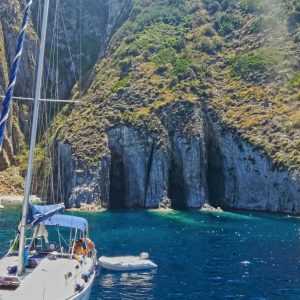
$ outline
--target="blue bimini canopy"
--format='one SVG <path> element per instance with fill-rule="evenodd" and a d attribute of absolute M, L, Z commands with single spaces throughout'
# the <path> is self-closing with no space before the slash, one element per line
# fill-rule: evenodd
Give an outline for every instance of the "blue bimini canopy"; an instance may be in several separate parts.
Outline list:
<path fill-rule="evenodd" d="M 48 205 L 34 205 L 30 204 L 29 206 L 27 222 L 27 225 L 34 227 L 45 221 L 51 217 L 59 213 L 63 213 L 65 208 L 64 204 Z"/>
<path fill-rule="evenodd" d="M 87 220 L 81 217 L 72 216 L 68 215 L 55 215 L 50 218 L 49 218 L 45 221 L 45 225 L 48 226 L 60 226 L 64 227 L 73 228 L 77 229 L 81 231 L 85 234 L 87 233 L 88 229 L 88 224 Z"/>

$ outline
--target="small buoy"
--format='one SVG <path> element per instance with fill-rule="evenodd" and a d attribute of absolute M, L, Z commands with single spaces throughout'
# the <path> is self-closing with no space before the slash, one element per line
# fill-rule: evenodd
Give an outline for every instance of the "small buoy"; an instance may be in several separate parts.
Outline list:
<path fill-rule="evenodd" d="M 143 260 L 145 260 L 149 258 L 149 254 L 145 252 L 142 252 L 140 255 L 140 259 Z"/>

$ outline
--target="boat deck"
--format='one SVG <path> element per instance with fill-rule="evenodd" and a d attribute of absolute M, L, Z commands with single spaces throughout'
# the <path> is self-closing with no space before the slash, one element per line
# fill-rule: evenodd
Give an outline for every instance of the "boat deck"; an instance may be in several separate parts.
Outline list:
<path fill-rule="evenodd" d="M 94 264 L 92 258 L 85 258 L 85 262 L 81 263 L 75 259 L 70 259 L 67 257 L 57 257 L 42 255 L 37 255 L 36 257 L 32 256 L 38 263 L 34 269 L 26 269 L 26 273 L 20 277 L 21 285 L 15 290 L 6 290 L 0 289 L 0 300 L 9 300 L 30 299 L 45 300 L 76 299 L 76 294 L 75 289 L 76 283 L 84 287 L 87 283 L 82 278 L 82 274 L 87 273 L 92 269 Z M 8 267 L 18 266 L 18 256 L 7 256 L 0 260 L 0 276 L 8 276 Z"/>

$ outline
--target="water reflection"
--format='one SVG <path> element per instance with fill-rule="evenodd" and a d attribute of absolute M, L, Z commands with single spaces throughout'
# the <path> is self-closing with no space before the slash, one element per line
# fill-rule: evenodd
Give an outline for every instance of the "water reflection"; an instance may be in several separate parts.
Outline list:
<path fill-rule="evenodd" d="M 156 272 L 154 269 L 153 271 L 140 273 L 129 272 L 127 273 L 109 273 L 106 271 L 102 271 L 99 281 L 99 283 L 102 287 L 102 292 L 106 295 L 104 299 L 109 299 L 108 295 L 115 295 L 116 288 L 119 292 L 119 296 L 118 299 L 126 299 L 130 300 L 141 299 L 155 299 L 152 295 L 155 285 L 154 280 Z"/>
<path fill-rule="evenodd" d="M 127 272 L 129 273 L 109 273 L 105 271 L 101 271 L 101 283 L 103 287 L 108 288 L 117 285 L 129 286 L 133 287 L 148 288 L 152 286 L 152 281 L 156 272 L 155 269 L 154 271 L 139 273 Z"/>

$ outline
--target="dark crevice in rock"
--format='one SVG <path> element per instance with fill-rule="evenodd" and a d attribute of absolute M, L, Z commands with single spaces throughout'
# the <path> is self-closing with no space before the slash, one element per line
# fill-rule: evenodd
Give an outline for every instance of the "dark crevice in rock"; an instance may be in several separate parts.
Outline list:
<path fill-rule="evenodd" d="M 171 167 L 169 173 L 169 179 L 168 196 L 171 200 L 171 205 L 173 209 L 181 210 L 182 209 L 186 209 L 187 207 L 185 199 L 184 183 L 184 179 L 182 166 L 180 166 L 177 161 L 176 163 L 173 158 L 171 165 Z"/>
<path fill-rule="evenodd" d="M 211 137 L 208 142 L 208 156 L 207 179 L 207 183 L 208 187 L 209 199 L 210 204 L 216 207 L 220 207 L 224 206 L 224 200 L 225 186 L 223 166 L 223 159 L 220 150 L 219 146 L 217 144 L 215 138 Z"/>
<path fill-rule="evenodd" d="M 110 182 L 109 203 L 109 207 L 112 209 L 121 209 L 126 208 L 125 187 L 125 169 L 123 160 L 122 156 L 118 155 L 119 154 L 112 153 L 111 157 L 110 178 Z"/>
<path fill-rule="evenodd" d="M 146 183 L 145 188 L 146 186 L 145 193 L 146 191 L 145 198 L 146 200 L 147 193 L 147 189 L 149 185 L 149 183 L 151 171 L 153 161 L 154 151 L 154 142 L 152 145 L 150 154 L 149 159 L 147 164 L 147 168 L 146 172 L 147 170 L 146 179 Z"/>

